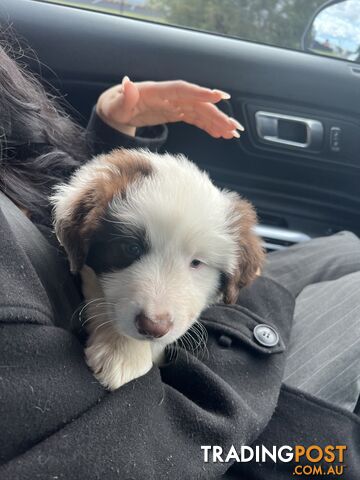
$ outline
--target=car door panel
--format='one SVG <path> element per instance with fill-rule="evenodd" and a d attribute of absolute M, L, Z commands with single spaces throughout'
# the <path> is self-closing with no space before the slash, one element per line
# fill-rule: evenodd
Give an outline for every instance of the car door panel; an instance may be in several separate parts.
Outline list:
<path fill-rule="evenodd" d="M 41 62 L 49 67 L 41 67 L 43 77 L 65 94 L 68 101 L 79 113 L 79 118 L 84 124 L 99 93 L 105 88 L 120 81 L 125 73 L 135 80 L 164 80 L 181 78 L 231 92 L 231 102 L 223 102 L 222 108 L 231 113 L 245 125 L 246 131 L 239 140 L 216 140 L 189 126 L 180 124 L 170 125 L 168 141 L 165 148 L 171 152 L 183 152 L 208 171 L 217 184 L 236 190 L 254 202 L 259 212 L 261 221 L 269 225 L 301 231 L 314 236 L 330 233 L 342 229 L 349 229 L 360 234 L 360 87 L 359 67 L 351 63 L 214 35 L 29 0 L 2 0 L 0 11 L 2 22 L 11 20 L 15 28 L 36 51 Z M 256 123 L 256 113 L 260 111 L 320 121 L 324 129 L 320 145 L 315 149 L 294 148 L 288 145 L 275 144 L 260 138 Z M 340 149 L 333 148 L 334 127 L 341 133 L 336 138 Z M 39 70 L 39 66 L 30 61 L 32 68 Z"/>

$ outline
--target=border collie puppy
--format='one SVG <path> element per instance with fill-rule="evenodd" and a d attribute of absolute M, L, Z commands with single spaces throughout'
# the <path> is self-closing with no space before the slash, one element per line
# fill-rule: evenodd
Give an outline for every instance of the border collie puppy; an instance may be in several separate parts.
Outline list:
<path fill-rule="evenodd" d="M 95 158 L 77 170 L 68 183 L 59 186 L 53 196 L 55 231 L 68 256 L 72 272 L 81 274 L 87 317 L 86 324 L 89 336 L 85 353 L 88 364 L 103 385 L 112 390 L 146 373 L 161 357 L 166 346 L 176 341 L 196 322 L 204 308 L 215 302 L 235 303 L 240 289 L 252 281 L 262 263 L 264 254 L 259 240 L 253 232 L 256 216 L 253 207 L 235 193 L 217 188 L 205 173 L 183 156 L 153 154 L 146 150 L 131 150 L 119 149 Z"/>

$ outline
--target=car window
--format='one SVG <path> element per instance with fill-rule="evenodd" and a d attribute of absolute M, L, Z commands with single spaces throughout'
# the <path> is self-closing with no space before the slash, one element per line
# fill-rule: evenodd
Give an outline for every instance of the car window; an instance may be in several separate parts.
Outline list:
<path fill-rule="evenodd" d="M 316 54 L 325 55 L 357 61 L 359 56 L 354 54 L 360 41 L 360 27 L 353 27 L 360 24 L 360 0 L 349 0 L 338 2 L 332 2 L 321 0 L 135 0 L 39 0 L 60 4 L 161 23 L 178 26 L 234 37 L 245 40 L 296 50 L 304 50 Z M 326 18 L 326 22 L 313 23 L 322 6 L 336 3 L 335 8 Z M 340 41 L 340 48 L 336 36 L 339 31 L 339 22 L 343 31 L 342 36 L 348 37 Z M 340 17 L 344 9 L 348 11 L 344 18 Z M 316 34 L 321 39 L 318 45 Z M 306 43 L 311 41 L 311 45 L 307 48 Z M 346 50 L 348 45 L 352 52 Z M 356 43 L 356 48 L 352 45 L 350 43 Z M 317 30 L 310 29 L 315 26 Z"/>

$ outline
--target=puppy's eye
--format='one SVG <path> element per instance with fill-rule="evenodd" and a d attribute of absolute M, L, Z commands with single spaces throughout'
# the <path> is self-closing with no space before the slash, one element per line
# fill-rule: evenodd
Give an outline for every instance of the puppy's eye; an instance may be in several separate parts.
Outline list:
<path fill-rule="evenodd" d="M 196 269 L 197 269 L 204 263 L 202 262 L 201 261 L 197 259 L 193 259 L 190 264 L 191 268 Z"/>
<path fill-rule="evenodd" d="M 125 254 L 132 258 L 135 258 L 140 257 L 143 252 L 142 246 L 136 243 L 126 243 L 128 244 L 124 244 L 124 250 Z"/>

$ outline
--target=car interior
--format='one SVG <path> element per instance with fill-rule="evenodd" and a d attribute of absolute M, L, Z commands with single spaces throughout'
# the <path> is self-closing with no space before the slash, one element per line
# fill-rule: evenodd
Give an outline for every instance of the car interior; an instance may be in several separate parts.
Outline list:
<path fill-rule="evenodd" d="M 327 235 L 345 229 L 360 234 L 360 157 L 360 69 L 356 63 L 182 28 L 34 0 L 2 0 L 0 7 L 0 21 L 10 24 L 36 53 L 36 61 L 29 56 L 30 68 L 65 97 L 79 121 L 85 124 L 100 92 L 121 80 L 126 73 L 134 81 L 182 79 L 229 92 L 232 99 L 222 102 L 221 109 L 231 114 L 245 126 L 246 132 L 240 138 L 229 141 L 214 139 L 197 129 L 181 123 L 169 125 L 169 139 L 164 148 L 171 153 L 182 152 L 208 172 L 217 185 L 235 190 L 255 204 L 259 215 L 258 232 L 269 250 L 278 250 L 313 237 Z"/>

